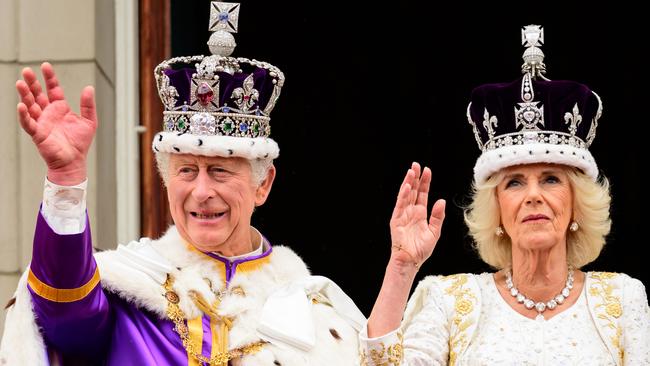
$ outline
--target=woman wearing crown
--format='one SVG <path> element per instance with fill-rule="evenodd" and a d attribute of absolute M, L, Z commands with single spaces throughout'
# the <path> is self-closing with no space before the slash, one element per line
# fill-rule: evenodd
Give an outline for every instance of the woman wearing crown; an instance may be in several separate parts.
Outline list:
<path fill-rule="evenodd" d="M 268 137 L 270 115 L 285 79 L 281 71 L 270 64 L 229 56 L 235 41 L 229 31 L 236 31 L 238 4 L 213 2 L 210 29 L 216 31 L 209 42 L 213 55 L 174 58 L 163 62 L 155 71 L 164 108 L 164 131 L 155 136 L 152 147 L 156 154 L 158 167 L 167 188 L 171 215 L 175 224 L 159 240 L 142 239 L 93 256 L 85 199 L 86 185 L 86 156 L 97 126 L 93 89 L 89 86 L 81 92 L 80 116 L 71 111 L 51 65 L 44 63 L 41 67 L 45 82 L 45 93 L 32 70 L 26 67 L 16 86 L 21 98 L 18 108 L 21 123 L 48 167 L 44 196 L 38 218 L 31 265 L 19 284 L 15 300 L 8 313 L 0 353 L 0 365 L 92 364 L 123 365 L 357 365 L 357 334 L 366 318 L 336 284 L 321 276 L 311 276 L 304 262 L 289 248 L 273 245 L 250 223 L 254 209 L 267 201 L 276 172 L 273 161 L 279 154 L 278 144 Z"/>
<path fill-rule="evenodd" d="M 522 33 L 527 46 L 523 77 L 511 83 L 482 85 L 474 90 L 468 110 L 468 118 L 482 153 L 475 166 L 472 202 L 465 210 L 465 218 L 480 258 L 496 269 L 495 273 L 430 276 L 421 281 L 407 304 L 407 298 L 418 268 L 431 254 L 440 236 L 444 217 L 445 201 L 437 200 L 427 221 L 427 198 L 432 172 L 414 163 L 404 178 L 390 222 L 392 249 L 383 284 L 365 330 L 360 335 L 361 365 L 650 365 L 650 310 L 642 282 L 623 274 L 603 272 L 582 272 L 580 268 L 598 258 L 610 228 L 610 196 L 607 178 L 598 177 L 597 165 L 587 148 L 595 136 L 595 128 L 601 113 L 601 99 L 584 85 L 570 81 L 550 81 L 544 77 L 543 54 L 539 48 L 542 32 L 539 26 L 527 26 Z"/>

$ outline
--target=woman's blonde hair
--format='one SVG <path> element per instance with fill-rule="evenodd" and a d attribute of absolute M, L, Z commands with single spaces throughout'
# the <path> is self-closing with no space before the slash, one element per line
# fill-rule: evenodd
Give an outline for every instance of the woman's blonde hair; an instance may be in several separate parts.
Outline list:
<path fill-rule="evenodd" d="M 595 182 L 576 168 L 565 167 L 573 193 L 573 218 L 579 225 L 579 229 L 575 232 L 567 230 L 567 262 L 575 268 L 579 268 L 595 260 L 599 255 L 605 243 L 605 238 L 611 227 L 611 222 L 609 213 L 611 200 L 608 180 L 604 177 Z M 511 265 L 511 239 L 506 235 L 496 236 L 496 229 L 500 224 L 500 211 L 497 199 L 496 188 L 506 175 L 502 171 L 495 174 L 482 184 L 474 184 L 471 193 L 472 201 L 470 205 L 465 208 L 464 217 L 470 233 L 474 241 L 474 246 L 482 260 L 496 269 L 501 269 Z"/>

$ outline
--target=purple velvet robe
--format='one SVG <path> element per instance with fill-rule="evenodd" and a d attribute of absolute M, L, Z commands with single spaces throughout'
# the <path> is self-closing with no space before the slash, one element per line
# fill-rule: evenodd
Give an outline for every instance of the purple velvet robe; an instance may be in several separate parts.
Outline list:
<path fill-rule="evenodd" d="M 30 270 L 41 285 L 36 289 L 29 286 L 37 322 L 41 328 L 43 336 L 52 357 L 60 358 L 64 365 L 79 363 L 80 358 L 84 364 L 92 363 L 111 365 L 189 365 L 189 359 L 178 334 L 173 329 L 174 323 L 167 319 L 161 319 L 155 314 L 137 307 L 116 295 L 102 289 L 101 282 L 91 288 L 97 267 L 92 251 L 91 235 L 88 221 L 84 233 L 69 235 L 55 234 L 39 212 L 35 233 L 33 255 Z M 85 288 L 89 291 L 83 298 L 69 302 L 48 300 L 40 295 L 46 286 L 56 289 L 72 289 Z M 263 254 L 232 261 L 207 253 L 225 268 L 227 284 L 236 273 L 238 264 L 267 257 L 272 250 L 270 244 Z M 203 333 L 202 354 L 210 359 L 212 339 L 209 316 L 203 315 Z"/>

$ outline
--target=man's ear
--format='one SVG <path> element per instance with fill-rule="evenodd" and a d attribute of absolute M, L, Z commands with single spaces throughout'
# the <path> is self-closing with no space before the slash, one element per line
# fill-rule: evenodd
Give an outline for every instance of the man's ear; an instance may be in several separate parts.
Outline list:
<path fill-rule="evenodd" d="M 266 176 L 256 190 L 255 207 L 260 206 L 264 204 L 271 190 L 272 186 L 276 173 L 276 167 L 272 164 L 268 170 Z"/>

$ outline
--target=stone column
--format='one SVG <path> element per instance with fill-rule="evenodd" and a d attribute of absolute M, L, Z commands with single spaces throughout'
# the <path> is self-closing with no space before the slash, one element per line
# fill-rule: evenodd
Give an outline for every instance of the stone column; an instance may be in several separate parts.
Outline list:
<path fill-rule="evenodd" d="M 116 246 L 115 109 L 115 21 L 114 0 L 0 0 L 0 139 L 0 177 L 2 184 L 0 191 L 0 251 L 0 305 L 4 305 L 11 297 L 18 279 L 30 262 L 35 221 L 41 200 L 46 169 L 30 139 L 22 130 L 17 122 L 16 109 L 17 97 L 14 86 L 22 68 L 31 67 L 38 70 L 40 63 L 45 60 L 53 64 L 71 107 L 78 112 L 80 91 L 86 85 L 95 85 L 100 125 L 89 156 L 89 178 L 88 207 L 95 246 L 107 248 Z M 3 329 L 4 311 L 0 316 L 0 329 Z"/>

